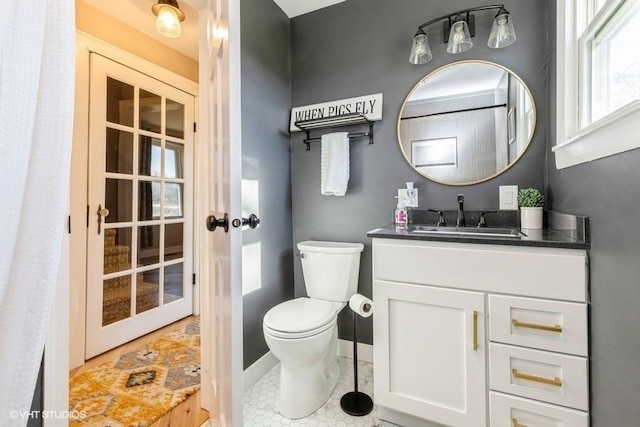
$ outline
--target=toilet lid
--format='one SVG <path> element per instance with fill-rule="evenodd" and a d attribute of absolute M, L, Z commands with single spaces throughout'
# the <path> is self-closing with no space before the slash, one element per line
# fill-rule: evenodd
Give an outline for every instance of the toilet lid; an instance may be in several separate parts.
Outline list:
<path fill-rule="evenodd" d="M 292 300 L 286 301 L 270 309 L 264 317 L 264 326 L 272 330 L 290 333 L 296 333 L 315 330 L 329 323 L 336 318 L 336 308 L 332 302 L 321 300 L 303 297 Z"/>

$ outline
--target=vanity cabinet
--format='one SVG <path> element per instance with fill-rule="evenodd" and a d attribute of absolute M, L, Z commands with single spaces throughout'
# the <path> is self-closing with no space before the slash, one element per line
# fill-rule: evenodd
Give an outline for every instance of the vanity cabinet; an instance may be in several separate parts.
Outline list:
<path fill-rule="evenodd" d="M 403 412 L 449 425 L 481 426 L 476 421 L 486 419 L 484 326 L 485 300 L 483 293 L 377 280 L 374 292 L 377 307 L 384 307 L 377 311 L 375 346 L 385 350 L 376 353 L 375 368 L 376 402 Z"/>
<path fill-rule="evenodd" d="M 373 297 L 377 307 L 374 322 L 374 392 L 380 418 L 407 427 L 435 426 L 548 427 L 562 425 L 566 427 L 589 427 L 588 409 L 587 254 L 585 250 L 434 241 L 373 238 Z"/>

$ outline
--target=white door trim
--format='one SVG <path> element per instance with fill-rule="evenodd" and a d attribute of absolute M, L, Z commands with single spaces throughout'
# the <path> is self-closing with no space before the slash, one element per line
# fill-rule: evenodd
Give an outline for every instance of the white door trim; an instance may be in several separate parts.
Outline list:
<path fill-rule="evenodd" d="M 89 35 L 78 31 L 76 41 L 76 74 L 74 140 L 72 155 L 71 176 L 70 214 L 72 219 L 70 241 L 63 249 L 61 260 L 61 273 L 58 281 L 56 296 L 54 301 L 50 331 L 45 345 L 46 349 L 44 360 L 45 370 L 45 379 L 43 389 L 43 410 L 48 411 L 68 411 L 68 370 L 84 364 L 85 331 L 86 271 L 86 219 L 87 191 L 88 130 L 89 82 L 89 56 L 92 51 L 148 74 L 164 79 L 184 91 L 196 97 L 196 121 L 197 123 L 198 84 L 145 60 L 139 58 Z M 52 418 L 43 419 L 43 426 L 48 427 L 68 426 L 68 420 Z M 200 190 L 198 180 L 194 180 L 194 195 Z M 194 311 L 199 312 L 198 300 L 194 297 Z M 200 290 L 197 284 L 193 289 L 196 296 Z M 197 258 L 195 258 L 194 271 L 198 271 Z M 197 148 L 197 133 L 194 142 Z"/>
<path fill-rule="evenodd" d="M 87 200 L 88 155 L 89 121 L 89 58 L 92 51 L 124 65 L 163 81 L 196 97 L 195 102 L 196 123 L 197 122 L 198 84 L 183 77 L 102 41 L 81 31 L 76 31 L 76 81 L 74 135 L 74 141 L 72 154 L 70 210 L 72 221 L 72 230 L 70 252 L 67 262 L 69 263 L 70 327 L 69 335 L 74 339 L 70 342 L 69 363 L 70 370 L 83 365 L 85 358 L 86 278 L 86 254 L 87 250 L 85 221 Z M 199 279 L 193 289 L 194 295 L 194 313 L 199 313 Z M 200 188 L 196 174 L 194 177 L 194 197 L 199 194 Z M 194 250 L 194 260 L 193 271 L 198 272 L 196 253 Z M 194 234 L 194 249 L 197 248 L 198 236 Z M 194 139 L 194 150 L 197 146 L 198 135 L 196 132 Z M 77 120 L 84 115 L 87 120 Z"/>

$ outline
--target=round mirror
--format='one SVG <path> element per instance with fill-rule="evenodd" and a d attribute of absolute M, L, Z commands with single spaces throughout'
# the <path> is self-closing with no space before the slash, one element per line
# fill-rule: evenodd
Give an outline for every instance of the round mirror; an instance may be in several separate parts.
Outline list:
<path fill-rule="evenodd" d="M 406 159 L 413 168 L 428 179 L 447 185 L 469 185 L 488 180 L 502 173 L 514 164 L 525 151 L 532 139 L 536 123 L 535 103 L 530 91 L 521 79 L 505 67 L 485 61 L 473 60 L 448 64 L 433 71 L 415 85 L 405 100 L 398 117 L 398 138 L 401 149 Z"/>

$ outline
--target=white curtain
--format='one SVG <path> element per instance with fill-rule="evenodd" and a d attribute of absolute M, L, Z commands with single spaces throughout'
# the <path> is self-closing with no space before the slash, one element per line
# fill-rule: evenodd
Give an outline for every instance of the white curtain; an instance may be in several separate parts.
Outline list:
<path fill-rule="evenodd" d="M 3 0 L 0 16 L 0 426 L 25 426 L 28 420 L 18 414 L 30 408 L 49 323 L 67 211 L 73 115 L 75 55 L 74 50 L 75 39 L 74 0 Z"/>

